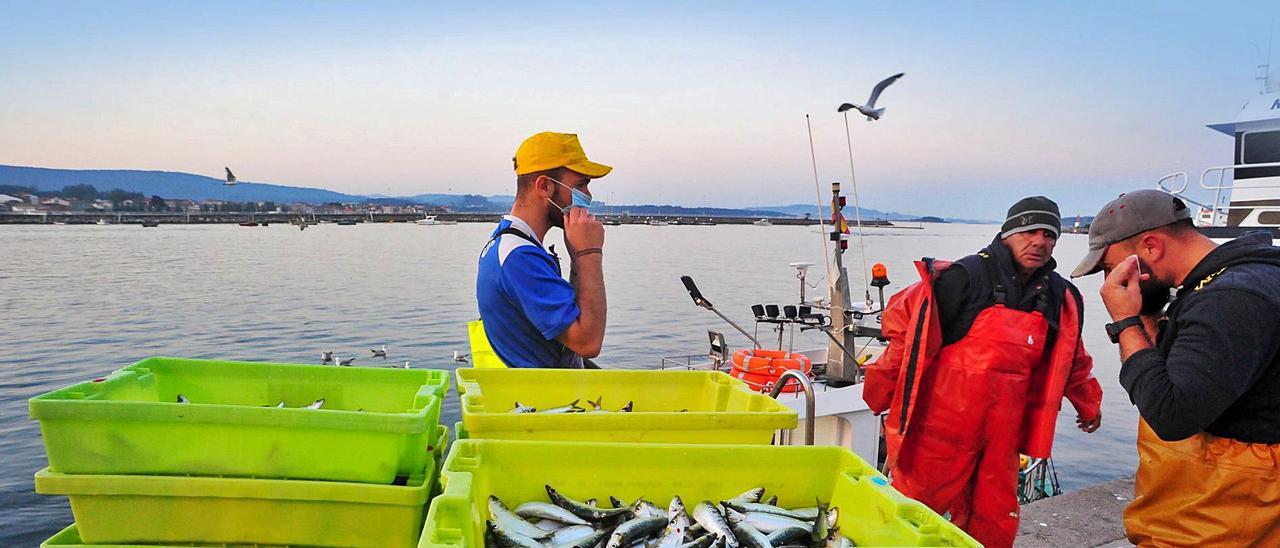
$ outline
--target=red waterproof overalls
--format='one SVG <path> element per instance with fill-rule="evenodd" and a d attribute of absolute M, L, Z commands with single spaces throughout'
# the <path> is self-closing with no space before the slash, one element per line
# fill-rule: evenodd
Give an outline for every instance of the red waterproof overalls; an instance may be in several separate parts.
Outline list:
<path fill-rule="evenodd" d="M 1079 340 L 1079 312 L 1072 294 L 1063 295 L 1055 347 L 1046 351 L 1045 344 L 1050 325 L 1042 310 L 1024 312 L 1004 307 L 997 293 L 997 304 L 980 312 L 964 339 L 941 347 L 941 329 L 932 300 L 932 280 L 950 264 L 917 262 L 923 280 L 894 296 L 882 322 L 891 346 L 876 364 L 868 368 L 864 397 L 875 412 L 889 411 L 885 426 L 889 464 L 895 488 L 940 513 L 951 512 L 952 521 L 986 546 L 1011 546 L 1017 531 L 1019 512 L 1016 494 L 1019 452 L 1035 457 L 1049 457 L 1056 416 L 1065 392 L 1085 419 L 1098 416 L 1102 390 L 1090 374 L 1092 362 Z"/>

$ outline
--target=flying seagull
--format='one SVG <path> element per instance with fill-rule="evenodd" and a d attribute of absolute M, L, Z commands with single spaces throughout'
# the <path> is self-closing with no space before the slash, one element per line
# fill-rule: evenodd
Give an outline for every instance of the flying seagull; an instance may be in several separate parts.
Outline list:
<path fill-rule="evenodd" d="M 224 166 L 224 169 L 226 173 L 226 178 L 225 185 L 233 185 L 237 184 L 237 179 L 229 168 Z"/>
<path fill-rule="evenodd" d="M 891 85 L 904 75 L 904 73 L 899 73 L 883 80 L 874 87 L 868 100 L 865 106 L 845 103 L 838 107 L 838 112 L 843 113 L 851 109 L 855 109 L 867 117 L 868 121 L 878 120 L 884 112 L 884 107 L 876 109 L 876 103 L 884 89 Z"/>

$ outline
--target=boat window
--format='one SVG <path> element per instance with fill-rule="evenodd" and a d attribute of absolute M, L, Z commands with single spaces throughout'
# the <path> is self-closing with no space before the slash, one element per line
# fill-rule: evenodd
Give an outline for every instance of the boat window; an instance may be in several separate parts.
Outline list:
<path fill-rule="evenodd" d="M 1258 220 L 1259 224 L 1272 226 L 1276 225 L 1280 225 L 1280 211 L 1267 211 L 1260 213 Z"/>
<path fill-rule="evenodd" d="M 1242 164 L 1250 164 L 1280 162 L 1280 131 L 1270 131 L 1266 132 L 1250 132 L 1243 135 L 1240 159 Z"/>

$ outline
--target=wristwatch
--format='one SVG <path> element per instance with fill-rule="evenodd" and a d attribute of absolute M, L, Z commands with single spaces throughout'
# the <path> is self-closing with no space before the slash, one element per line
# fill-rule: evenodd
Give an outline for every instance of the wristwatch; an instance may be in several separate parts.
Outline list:
<path fill-rule="evenodd" d="M 1118 343 L 1120 334 L 1126 329 L 1132 327 L 1142 325 L 1142 319 L 1138 316 L 1132 316 L 1112 323 L 1105 324 L 1105 330 L 1109 337 L 1112 343 Z"/>

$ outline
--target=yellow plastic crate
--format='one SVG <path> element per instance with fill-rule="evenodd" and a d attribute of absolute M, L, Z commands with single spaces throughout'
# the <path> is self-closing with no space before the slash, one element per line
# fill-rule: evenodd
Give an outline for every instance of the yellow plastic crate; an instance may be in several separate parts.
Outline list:
<path fill-rule="evenodd" d="M 724 500 L 753 487 L 765 487 L 767 494 L 779 496 L 779 505 L 786 507 L 812 506 L 817 498 L 839 508 L 839 529 L 859 546 L 980 546 L 975 540 L 922 504 L 900 495 L 878 472 L 846 448 L 833 447 L 529 442 L 497 440 L 456 440 L 441 472 L 445 492 L 433 500 L 418 547 L 480 548 L 483 544 L 487 498 L 492 494 L 512 506 L 529 501 L 546 501 L 545 484 L 579 500 L 615 496 L 627 501 L 643 496 L 663 508 L 672 496 L 679 494 L 689 506 L 700 500 Z"/>
<path fill-rule="evenodd" d="M 555 369 L 462 369 L 456 372 L 462 403 L 462 423 L 469 438 L 553 441 L 600 441 L 604 442 L 770 444 L 775 430 L 796 428 L 797 413 L 773 399 L 750 390 L 746 385 L 722 372 L 690 371 L 573 370 Z M 603 397 L 603 408 L 615 410 L 632 400 L 634 412 L 544 414 L 540 413 L 512 413 L 515 402 L 539 408 L 553 408 L 578 400 L 581 406 L 591 408 L 587 401 Z"/>
<path fill-rule="evenodd" d="M 450 375 L 442 370 L 373 368 L 264 363 L 157 357 L 143 360 L 104 377 L 52 391 L 29 400 L 30 415 L 38 420 L 52 471 L 69 474 L 133 475 L 138 474 L 231 476 L 385 483 L 420 471 L 438 422 L 442 400 L 449 387 Z M 322 397 L 326 401 L 320 411 L 302 408 Z M 175 403 L 180 393 L 192 403 Z M 287 408 L 273 407 L 283 400 Z"/>
<path fill-rule="evenodd" d="M 436 459 L 429 453 L 421 473 L 409 477 L 403 486 L 324 481 L 168 476 L 70 475 L 41 470 L 34 479 L 37 494 L 68 495 L 75 520 L 74 539 L 67 529 L 50 539 L 66 545 L 74 540 L 81 545 L 184 544 L 243 544 L 366 547 L 409 547 L 418 540 L 427 503 L 438 488 Z M 447 428 L 438 427 L 430 451 L 439 455 L 447 443 Z"/>

